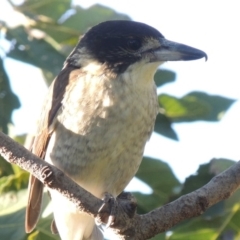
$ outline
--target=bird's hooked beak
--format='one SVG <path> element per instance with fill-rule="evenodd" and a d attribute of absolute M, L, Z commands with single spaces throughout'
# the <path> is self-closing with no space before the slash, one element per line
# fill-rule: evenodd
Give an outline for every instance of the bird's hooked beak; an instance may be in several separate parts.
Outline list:
<path fill-rule="evenodd" d="M 186 60 L 184 61 L 190 60 L 194 60 L 203 58 L 207 59 L 208 58 L 206 53 L 200 50 L 183 44 L 170 41 L 164 38 L 160 38 L 159 40 L 160 46 L 159 48 L 153 50 L 152 52 L 153 56 L 152 56 L 150 61 L 152 62 L 167 61 L 173 61 Z"/>

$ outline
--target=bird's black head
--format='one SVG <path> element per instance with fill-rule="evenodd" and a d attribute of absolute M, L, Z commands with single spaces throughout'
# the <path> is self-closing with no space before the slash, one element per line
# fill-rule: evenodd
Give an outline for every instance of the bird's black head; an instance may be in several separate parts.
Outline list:
<path fill-rule="evenodd" d="M 160 32 L 153 28 L 145 24 L 136 22 L 128 21 L 108 21 L 99 24 L 94 27 L 81 39 L 80 46 L 85 46 L 89 50 L 91 54 L 101 62 L 106 62 L 110 64 L 124 64 L 128 65 L 137 61 L 141 58 L 141 49 L 145 43 L 149 38 L 156 39 L 163 38 L 163 36 Z"/>
<path fill-rule="evenodd" d="M 126 68 L 132 64 L 145 58 L 150 62 L 158 62 L 178 60 L 191 60 L 206 57 L 205 53 L 201 51 L 182 44 L 179 44 L 166 40 L 162 34 L 154 28 L 143 23 L 138 22 L 118 20 L 119 21 L 109 21 L 103 22 L 91 28 L 81 39 L 74 51 L 72 52 L 67 61 L 70 63 L 81 66 L 81 61 L 75 58 L 87 57 L 92 60 L 95 60 L 105 65 L 116 73 L 124 72 Z"/>

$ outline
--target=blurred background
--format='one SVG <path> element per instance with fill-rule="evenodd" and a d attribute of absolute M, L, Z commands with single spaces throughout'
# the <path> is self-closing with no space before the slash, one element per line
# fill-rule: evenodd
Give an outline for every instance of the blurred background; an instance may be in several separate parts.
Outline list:
<path fill-rule="evenodd" d="M 103 1 L 38 0 L 15 1 L 1 0 L 0 9 L 0 129 L 22 144 L 27 134 L 33 133 L 43 99 L 51 82 L 61 69 L 65 59 L 77 42 L 80 36 L 90 27 L 105 20 L 126 19 L 147 23 L 157 29 L 168 39 L 198 48 L 208 53 L 208 61 L 201 60 L 188 62 L 166 62 L 157 73 L 155 79 L 158 88 L 160 111 L 156 121 L 155 130 L 145 150 L 145 156 L 136 178 L 130 184 L 126 189 L 133 191 L 138 201 L 138 213 L 147 212 L 198 188 L 205 184 L 214 176 L 233 164 L 239 159 L 238 141 L 240 133 L 239 75 L 238 70 L 240 50 L 240 35 L 238 31 L 240 19 L 238 1 L 215 0 L 209 1 L 174 0 L 144 1 Z M 8 165 L 4 160 L 0 158 L 0 239 L 58 239 L 57 236 L 51 235 L 49 226 L 52 218 L 47 207 L 35 232 L 29 235 L 24 234 L 24 208 L 26 204 L 26 190 L 28 174 L 16 167 Z M 240 239 L 239 224 L 240 217 L 238 192 L 229 199 L 220 203 L 208 210 L 203 216 L 185 222 L 177 226 L 170 231 L 159 235 L 153 239 Z M 44 207 L 48 205 L 46 195 Z M 108 234 L 106 238 L 113 239 Z"/>

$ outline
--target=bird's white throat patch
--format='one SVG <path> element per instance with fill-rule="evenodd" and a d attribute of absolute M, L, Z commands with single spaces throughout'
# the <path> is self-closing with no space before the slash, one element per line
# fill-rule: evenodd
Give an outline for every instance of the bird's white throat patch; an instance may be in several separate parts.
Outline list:
<path fill-rule="evenodd" d="M 131 84 L 136 84 L 136 87 L 141 85 L 145 85 L 150 83 L 151 86 L 154 79 L 154 76 L 156 72 L 158 67 L 163 63 L 161 62 L 153 62 L 145 63 L 147 62 L 143 60 L 138 62 L 137 62 L 129 66 L 123 74 L 122 72 L 122 78 L 127 81 L 131 81 L 133 83 Z"/>

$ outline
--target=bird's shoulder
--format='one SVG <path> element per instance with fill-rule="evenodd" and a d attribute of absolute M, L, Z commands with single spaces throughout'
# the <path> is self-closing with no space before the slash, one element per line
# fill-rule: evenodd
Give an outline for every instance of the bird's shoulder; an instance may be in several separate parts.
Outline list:
<path fill-rule="evenodd" d="M 30 148 L 33 153 L 39 157 L 44 158 L 47 146 L 52 133 L 54 130 L 56 121 L 56 117 L 62 106 L 62 101 L 64 97 L 67 88 L 71 82 L 76 81 L 79 76 L 83 74 L 82 70 L 81 68 L 77 68 L 70 66 L 66 66 L 68 67 L 64 67 L 57 77 L 54 80 L 50 86 L 48 92 L 46 96 L 43 104 L 41 113 L 37 123 L 36 131 L 34 139 Z"/>

